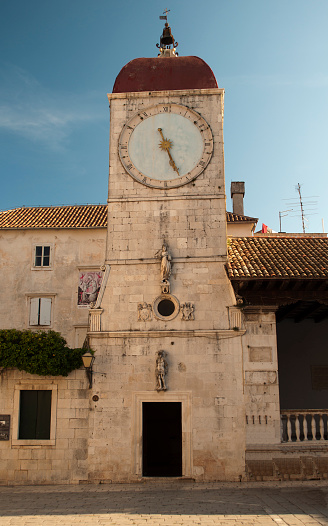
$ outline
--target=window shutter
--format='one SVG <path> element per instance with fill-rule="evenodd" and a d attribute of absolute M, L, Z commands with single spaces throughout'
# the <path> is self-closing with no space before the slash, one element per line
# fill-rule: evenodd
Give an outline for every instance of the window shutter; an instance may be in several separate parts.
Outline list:
<path fill-rule="evenodd" d="M 40 325 L 50 325 L 51 323 L 51 302 L 52 302 L 51 298 L 41 298 L 40 301 Z"/>
<path fill-rule="evenodd" d="M 38 399 L 36 421 L 36 432 L 35 439 L 50 439 L 51 412 L 51 400 L 52 390 L 41 390 L 37 391 L 38 395 Z"/>
<path fill-rule="evenodd" d="M 37 403 L 38 391 L 30 390 L 20 390 L 20 412 L 19 417 L 20 421 L 19 426 L 19 439 L 34 439 L 35 437 L 37 421 Z"/>
<path fill-rule="evenodd" d="M 52 390 L 20 390 L 19 435 L 18 439 L 50 439 L 51 415 L 51 404 Z"/>
<path fill-rule="evenodd" d="M 39 302 L 40 298 L 31 298 L 30 303 L 30 318 L 29 323 L 31 326 L 36 325 L 38 325 L 39 306 Z"/>

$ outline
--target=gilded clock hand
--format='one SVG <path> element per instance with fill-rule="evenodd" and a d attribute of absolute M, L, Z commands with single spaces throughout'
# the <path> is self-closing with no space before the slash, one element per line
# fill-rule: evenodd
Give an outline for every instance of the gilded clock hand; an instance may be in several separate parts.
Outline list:
<path fill-rule="evenodd" d="M 179 174 L 179 169 L 177 168 L 170 152 L 170 150 L 173 144 L 171 140 L 167 139 L 164 138 L 161 127 L 160 129 L 159 127 L 158 130 L 162 138 L 162 140 L 159 144 L 160 149 L 167 152 L 170 160 L 170 165 L 173 169 L 175 171 Z"/>

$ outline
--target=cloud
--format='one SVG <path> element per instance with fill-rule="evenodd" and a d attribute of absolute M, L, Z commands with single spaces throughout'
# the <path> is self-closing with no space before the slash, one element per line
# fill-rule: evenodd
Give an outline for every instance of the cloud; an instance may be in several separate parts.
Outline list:
<path fill-rule="evenodd" d="M 104 114 L 97 106 L 98 95 L 88 93 L 81 95 L 51 91 L 40 84 L 36 79 L 23 69 L 7 64 L 1 64 L 0 71 L 0 131 L 12 133 L 34 142 L 39 143 L 52 149 L 62 149 L 70 135 L 78 128 L 89 123 L 102 120 Z"/>

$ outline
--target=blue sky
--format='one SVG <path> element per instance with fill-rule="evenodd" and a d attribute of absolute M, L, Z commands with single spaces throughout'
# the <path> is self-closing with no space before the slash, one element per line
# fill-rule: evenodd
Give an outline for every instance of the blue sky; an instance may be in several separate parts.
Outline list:
<path fill-rule="evenodd" d="M 132 58 L 157 56 L 156 46 L 164 23 L 158 19 L 167 5 L 157 0 L 122 1 L 102 0 L 0 0 L 0 168 L 1 180 L 0 209 L 39 205 L 105 203 L 107 196 L 109 119 L 107 93 L 111 91 L 116 77 L 122 67 Z M 282 229 L 291 232 L 302 231 L 302 224 L 296 208 L 286 200 L 297 200 L 296 184 L 301 183 L 309 232 L 322 232 L 322 218 L 328 231 L 328 162 L 327 132 L 328 112 L 328 0 L 206 0 L 201 3 L 194 0 L 180 0 L 170 6 L 169 21 L 181 55 L 198 55 L 212 67 L 220 87 L 225 89 L 225 121 L 224 125 L 227 207 L 231 211 L 230 183 L 233 179 L 246 181 L 245 213 L 254 216 L 275 230 L 279 230 L 279 211 L 295 208 L 283 220 Z M 306 204 L 315 200 L 316 206 Z"/>

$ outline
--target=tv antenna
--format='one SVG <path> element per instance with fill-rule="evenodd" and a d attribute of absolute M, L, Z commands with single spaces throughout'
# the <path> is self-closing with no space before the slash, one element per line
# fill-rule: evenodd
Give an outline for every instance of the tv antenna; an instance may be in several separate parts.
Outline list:
<path fill-rule="evenodd" d="M 289 209 L 287 210 L 279 211 L 279 222 L 280 228 L 279 232 L 282 232 L 282 217 L 284 217 L 288 216 L 288 212 L 294 211 L 292 210 L 294 209 Z"/>
<path fill-rule="evenodd" d="M 308 224 L 309 221 L 306 216 L 314 215 L 316 214 L 317 206 L 317 201 L 309 201 L 307 200 L 315 198 L 319 196 L 303 197 L 302 198 L 301 187 L 302 186 L 299 182 L 295 187 L 295 189 L 298 193 L 298 199 L 288 200 L 284 199 L 287 205 L 295 208 L 299 207 L 300 213 L 296 214 L 290 217 L 301 217 L 303 234 L 305 233 L 307 228 L 306 221 Z M 293 209 L 287 210 L 292 211 Z"/>

